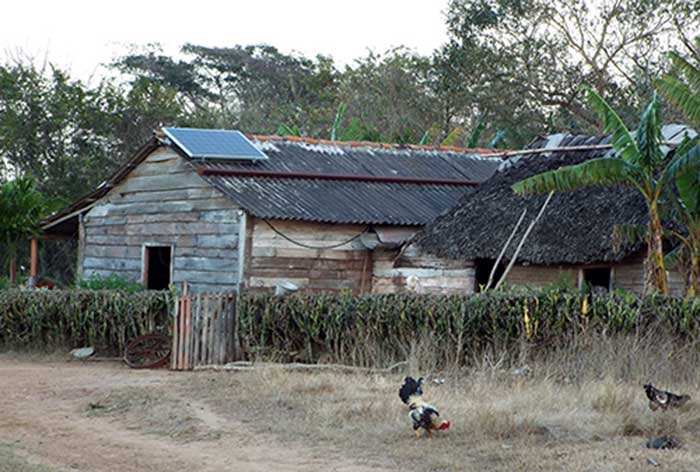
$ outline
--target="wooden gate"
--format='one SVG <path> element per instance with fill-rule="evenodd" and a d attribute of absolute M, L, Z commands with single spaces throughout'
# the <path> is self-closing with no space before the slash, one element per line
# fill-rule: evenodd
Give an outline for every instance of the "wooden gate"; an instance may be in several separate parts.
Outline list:
<path fill-rule="evenodd" d="M 190 294 L 186 284 L 182 296 L 178 297 L 173 326 L 173 342 L 171 364 L 171 368 L 175 370 L 191 370 L 198 366 L 211 365 L 222 365 L 236 360 L 239 352 L 238 341 L 236 307 L 237 293 L 233 292 L 201 294 Z"/>

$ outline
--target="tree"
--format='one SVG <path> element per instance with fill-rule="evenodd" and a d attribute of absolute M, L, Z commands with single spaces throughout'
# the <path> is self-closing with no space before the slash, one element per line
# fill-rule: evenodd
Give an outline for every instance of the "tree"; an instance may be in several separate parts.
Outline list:
<path fill-rule="evenodd" d="M 599 95 L 607 96 L 624 121 L 632 122 L 653 94 L 653 82 L 663 71 L 666 65 L 665 49 L 683 45 L 687 33 L 697 31 L 700 12 L 697 0 L 600 0 L 450 0 L 448 11 L 449 42 L 438 54 L 439 74 L 446 94 L 457 98 L 451 102 L 459 106 L 452 114 L 469 117 L 486 112 L 498 128 L 510 128 L 509 135 L 516 145 L 525 143 L 534 135 L 554 129 L 588 133 L 597 126 L 595 117 L 585 105 L 580 90 L 581 84 L 590 83 Z"/>
<path fill-rule="evenodd" d="M 118 100 L 107 92 L 107 87 L 99 86 L 94 89 L 89 89 L 79 82 L 73 81 L 62 71 L 50 65 L 38 68 L 31 62 L 19 62 L 14 64 L 0 65 L 0 160 L 5 163 L 5 171 L 8 176 L 30 176 L 35 182 L 38 189 L 53 198 L 65 201 L 75 198 L 98 184 L 107 172 L 118 163 L 118 141 L 113 138 L 112 131 L 118 121 Z"/>
<path fill-rule="evenodd" d="M 163 55 L 157 45 L 150 45 L 145 52 L 134 52 L 116 61 L 114 67 L 123 73 L 129 74 L 136 80 L 146 80 L 176 91 L 177 98 L 191 125 L 205 127 L 239 128 L 252 133 L 274 133 L 279 123 L 298 124 L 304 135 L 327 135 L 337 101 L 336 89 L 337 71 L 331 59 L 323 56 L 311 59 L 296 54 L 288 55 L 271 46 L 256 45 L 215 48 L 186 43 L 180 50 L 187 59 L 179 60 Z"/>
<path fill-rule="evenodd" d="M 683 231 L 671 231 L 672 235 L 678 239 L 681 243 L 679 250 L 685 253 L 687 272 L 686 295 L 692 297 L 700 295 L 700 147 L 695 139 L 692 144 L 686 143 L 691 148 L 682 150 L 682 156 L 673 172 L 676 176 L 676 182 L 677 192 L 672 197 L 674 219 L 682 225 Z"/>
<path fill-rule="evenodd" d="M 700 124 L 700 67 L 676 51 L 672 51 L 669 55 L 673 65 L 672 71 L 657 82 L 656 84 L 661 94 L 673 104 L 680 109 L 683 114 L 694 124 Z M 700 61 L 700 37 L 695 39 L 695 45 L 693 49 L 696 61 Z"/>
<path fill-rule="evenodd" d="M 5 249 L 9 262 L 10 283 L 14 284 L 16 280 L 16 261 L 18 245 L 24 241 L 36 236 L 39 232 L 39 224 L 45 213 L 46 207 L 44 197 L 36 188 L 32 179 L 28 178 L 17 178 L 0 185 L 0 244 Z"/>
<path fill-rule="evenodd" d="M 678 149 L 681 157 L 673 170 L 676 177 L 677 192 L 671 197 L 675 219 L 683 225 L 684 231 L 680 232 L 674 231 L 674 236 L 681 241 L 681 248 L 677 253 L 683 252 L 686 257 L 678 257 L 687 261 L 688 271 L 687 295 L 692 296 L 700 295 L 700 149 L 697 139 L 689 139 Z M 659 90 L 669 101 L 679 108 L 693 124 L 700 124 L 700 68 L 678 52 L 674 52 L 669 54 L 674 67 L 672 72 L 657 82 Z M 695 39 L 695 47 L 687 43 L 692 55 L 695 54 L 696 60 L 700 59 L 700 37 Z"/>
<path fill-rule="evenodd" d="M 671 159 L 667 158 L 662 151 L 662 123 L 659 103 L 655 95 L 642 114 L 639 125 L 634 135 L 627 129 L 622 120 L 609 104 L 596 92 L 590 88 L 586 88 L 589 103 L 601 118 L 605 126 L 605 131 L 611 134 L 613 147 L 616 152 L 614 156 L 591 159 L 578 165 L 562 167 L 556 170 L 534 176 L 517 183 L 512 187 L 516 193 L 539 193 L 553 191 L 569 191 L 585 187 L 625 185 L 637 190 L 643 197 L 648 207 L 646 277 L 647 287 L 663 294 L 668 294 L 668 285 L 664 262 L 663 241 L 664 230 L 660 216 L 660 204 L 667 186 L 674 176 L 676 170 L 681 164 L 681 154 Z"/>

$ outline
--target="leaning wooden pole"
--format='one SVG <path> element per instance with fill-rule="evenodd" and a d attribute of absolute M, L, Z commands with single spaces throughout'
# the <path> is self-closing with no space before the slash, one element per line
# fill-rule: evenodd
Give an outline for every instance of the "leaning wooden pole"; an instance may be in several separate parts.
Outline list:
<path fill-rule="evenodd" d="M 508 247 L 509 247 L 527 212 L 527 208 L 525 208 L 507 240 L 498 256 L 490 273 L 489 278 L 485 287 L 484 291 L 488 290 L 491 286 L 497 269 Z"/>
<path fill-rule="evenodd" d="M 535 219 L 531 222 L 517 247 L 515 252 L 502 276 L 496 285 L 494 290 L 498 290 L 505 280 L 508 274 L 512 268 L 524 244 L 533 228 L 537 224 L 549 203 L 554 193 L 552 190 L 548 195 L 538 214 Z"/>

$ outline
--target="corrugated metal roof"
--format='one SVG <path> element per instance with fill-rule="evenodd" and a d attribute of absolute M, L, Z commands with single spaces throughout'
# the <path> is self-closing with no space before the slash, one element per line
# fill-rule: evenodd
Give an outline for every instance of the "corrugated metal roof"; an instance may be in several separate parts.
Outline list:
<path fill-rule="evenodd" d="M 252 215 L 262 218 L 341 223 L 407 225 L 423 225 L 452 206 L 468 190 L 468 186 L 409 183 L 388 183 L 296 178 L 217 175 L 207 175 L 206 179 Z M 424 150 L 333 145 L 286 141 L 255 141 L 256 145 L 270 158 L 266 161 L 250 162 L 232 162 L 211 160 L 195 161 L 206 169 L 239 169 L 295 173 L 330 174 L 466 180 L 482 181 L 491 176 L 501 161 L 478 154 L 452 151 Z"/>

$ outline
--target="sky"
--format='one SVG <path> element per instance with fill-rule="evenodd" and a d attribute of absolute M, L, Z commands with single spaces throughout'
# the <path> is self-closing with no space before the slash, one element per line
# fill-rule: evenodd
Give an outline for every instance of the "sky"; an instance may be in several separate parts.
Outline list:
<path fill-rule="evenodd" d="M 448 0 L 346 0 L 342 2 L 330 0 L 234 0 L 224 1 L 202 0 L 138 0 L 101 1 L 97 0 L 22 0 L 3 2 L 0 20 L 0 62 L 21 54 L 43 62 L 45 58 L 71 72 L 72 76 L 87 81 L 106 74 L 105 64 L 129 51 L 130 44 L 160 43 L 167 54 L 175 54 L 183 43 L 222 47 L 238 44 L 270 44 L 287 53 L 296 51 L 308 56 L 319 54 L 330 55 L 340 64 L 350 64 L 355 58 L 366 54 L 369 48 L 379 53 L 401 44 L 426 55 L 446 41 L 445 13 Z"/>

